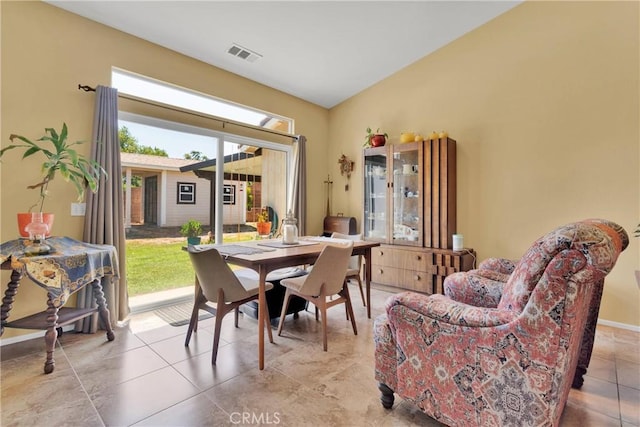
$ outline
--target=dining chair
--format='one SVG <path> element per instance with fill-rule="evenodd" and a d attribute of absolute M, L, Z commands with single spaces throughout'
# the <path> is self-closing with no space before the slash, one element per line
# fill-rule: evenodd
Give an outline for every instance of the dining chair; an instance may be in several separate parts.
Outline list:
<path fill-rule="evenodd" d="M 356 280 L 358 284 L 363 304 L 366 308 L 366 302 L 364 294 L 361 276 L 362 255 L 355 255 L 350 257 L 349 264 L 345 278 L 345 282 L 349 282 L 349 280 Z M 337 232 L 333 232 L 331 236 L 332 238 L 347 239 L 347 240 L 360 241 L 362 240 L 362 234 L 348 235 Z"/>
<path fill-rule="evenodd" d="M 322 318 L 323 340 L 323 349 L 327 352 L 327 309 L 337 304 L 345 303 L 355 336 L 358 333 L 348 289 L 345 283 L 345 278 L 353 246 L 353 241 L 342 239 L 334 239 L 322 251 L 308 275 L 281 280 L 281 284 L 286 288 L 283 307 L 278 327 L 278 336 L 280 336 L 283 328 L 287 308 L 290 298 L 294 295 L 301 297 L 314 304 L 319 310 Z M 338 296 L 334 299 L 327 299 L 333 296 Z"/>
<path fill-rule="evenodd" d="M 212 357 L 212 364 L 215 365 L 217 356 L 222 321 L 225 315 L 231 311 L 235 311 L 235 327 L 238 327 L 239 307 L 243 304 L 259 298 L 259 281 L 253 278 L 235 275 L 217 250 L 211 247 L 189 246 L 188 251 L 196 275 L 197 285 L 197 292 L 191 317 L 185 341 L 185 346 L 189 345 L 192 332 L 197 332 L 199 310 L 205 310 L 215 316 L 214 337 Z M 270 341 L 273 344 L 272 332 L 267 315 L 264 321 Z M 265 292 L 273 288 L 271 283 L 265 282 Z M 207 303 L 209 302 L 215 303 L 215 307 Z"/>

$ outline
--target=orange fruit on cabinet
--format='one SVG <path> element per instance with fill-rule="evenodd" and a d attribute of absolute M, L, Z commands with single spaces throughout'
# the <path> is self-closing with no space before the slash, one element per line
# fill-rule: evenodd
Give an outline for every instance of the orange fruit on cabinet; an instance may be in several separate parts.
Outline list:
<path fill-rule="evenodd" d="M 429 139 L 438 139 L 438 133 L 434 131 L 432 131 L 429 136 Z"/>
<path fill-rule="evenodd" d="M 438 135 L 439 138 L 444 138 L 448 137 L 448 133 L 445 131 L 441 131 Z"/>
<path fill-rule="evenodd" d="M 422 135 L 418 134 L 416 136 L 415 134 L 414 141 L 417 142 L 422 142 L 423 140 L 423 139 Z"/>
<path fill-rule="evenodd" d="M 400 136 L 400 142 L 403 143 L 413 142 L 414 140 L 414 133 L 410 132 L 402 132 Z"/>

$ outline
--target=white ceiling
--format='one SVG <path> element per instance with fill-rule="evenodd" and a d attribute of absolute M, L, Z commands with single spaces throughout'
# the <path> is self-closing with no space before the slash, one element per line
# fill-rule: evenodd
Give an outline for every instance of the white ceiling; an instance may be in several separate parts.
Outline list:
<path fill-rule="evenodd" d="M 324 107 L 330 108 L 519 4 L 521 1 L 230 1 L 61 1 L 46 1 L 53 5 L 197 59 Z M 226 53 L 234 42 L 263 56 L 255 62 L 251 63 Z"/>

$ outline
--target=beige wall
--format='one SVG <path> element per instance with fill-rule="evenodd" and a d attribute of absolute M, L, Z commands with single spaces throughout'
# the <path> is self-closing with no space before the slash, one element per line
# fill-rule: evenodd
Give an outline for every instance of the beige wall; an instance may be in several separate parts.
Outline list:
<path fill-rule="evenodd" d="M 93 114 L 94 95 L 77 90 L 78 84 L 109 85 L 112 65 L 121 68 L 295 119 L 297 132 L 307 136 L 309 156 L 317 161 L 309 164 L 309 193 L 316 194 L 322 191 L 322 182 L 312 178 L 324 174 L 327 157 L 328 110 L 126 34 L 88 20 L 41 2 L 2 2 L 0 6 L 2 67 L 1 72 L 1 116 L 0 143 L 5 147 L 12 132 L 36 138 L 42 135 L 45 127 L 61 127 L 63 121 L 68 123 L 71 140 L 90 140 Z M 28 208 L 38 196 L 34 192 L 25 190 L 26 186 L 37 181 L 40 162 L 34 159 L 20 161 L 18 153 L 9 153 L 0 166 L 0 241 L 6 241 L 17 237 L 15 214 Z M 70 217 L 70 204 L 76 198 L 62 179 L 57 179 L 50 187 L 51 196 L 45 205 L 57 215 L 53 234 L 82 238 L 83 217 Z M 16 318 L 46 308 L 46 293 L 36 286 L 26 283 L 21 286 L 11 317 Z M 311 232 L 321 233 L 322 224 L 322 201 L 311 199 L 308 205 Z M 7 329 L 3 338 L 26 333 L 20 330 Z M 0 278 L 3 292 L 9 279 L 8 273 L 3 271 Z M 137 108 L 122 102 L 120 107 Z"/>
<path fill-rule="evenodd" d="M 465 245 L 476 249 L 480 259 L 492 256 L 519 257 L 533 240 L 561 224 L 590 217 L 601 217 L 616 221 L 631 233 L 640 220 L 639 207 L 639 4 L 635 2 L 530 2 L 519 6 L 330 110 L 329 165 L 339 185 L 334 185 L 334 209 L 359 218 L 362 195 L 361 146 L 367 126 L 384 128 L 394 143 L 398 141 L 400 132 L 412 130 L 427 134 L 432 130 L 446 129 L 458 143 L 458 232 L 464 235 Z M 634 239 L 607 280 L 600 319 L 640 326 L 640 299 L 633 273 L 639 266 L 638 239 Z M 342 153 L 357 161 L 349 192 L 343 191 L 345 179 L 339 176 L 337 160 Z"/>
<path fill-rule="evenodd" d="M 402 130 L 423 131 L 446 129 L 458 143 L 458 232 L 464 233 L 466 245 L 477 249 L 480 260 L 489 256 L 519 257 L 534 239 L 561 223 L 589 217 L 604 217 L 618 222 L 631 232 L 640 219 L 638 68 L 638 2 L 525 3 L 329 111 L 274 90 L 39 2 L 1 2 L 2 102 L 0 141 L 4 147 L 11 132 L 39 137 L 44 127 L 68 123 L 72 139 L 90 140 L 94 96 L 76 90 L 78 84 L 109 85 L 112 65 L 296 119 L 296 131 L 308 137 L 308 194 L 326 195 L 323 183 L 329 170 L 334 181 L 332 211 L 361 218 L 361 147 L 366 126 L 385 128 L 394 143 Z M 634 239 L 607 281 L 600 319 L 640 326 L 640 297 L 632 275 L 640 263 L 638 239 Z M 24 187 L 37 179 L 38 162 L 12 160 L 0 164 L 0 240 L 15 238 L 15 213 L 28 207 L 36 195 L 26 193 Z M 68 216 L 72 195 L 59 179 L 54 184 L 48 206 L 57 216 L 55 234 L 81 238 L 82 218 Z M 22 285 L 12 318 L 44 308 L 45 293 L 35 286 Z M 326 200 L 320 196 L 308 198 L 309 233 L 321 233 Z M 340 176 L 337 161 L 343 153 L 357 162 L 348 193 L 343 190 L 347 179 Z M 3 339 L 24 332 L 9 329 Z M 9 276 L 2 272 L 2 292 Z"/>

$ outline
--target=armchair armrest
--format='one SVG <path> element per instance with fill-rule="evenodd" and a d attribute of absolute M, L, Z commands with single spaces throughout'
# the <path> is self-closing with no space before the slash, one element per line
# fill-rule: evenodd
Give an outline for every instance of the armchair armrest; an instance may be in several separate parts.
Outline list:
<path fill-rule="evenodd" d="M 477 269 L 466 272 L 460 272 L 452 274 L 446 277 L 443 286 L 445 295 L 453 300 L 463 303 L 478 307 L 496 308 L 501 298 L 504 285 L 510 276 L 490 270 L 481 270 Z"/>
<path fill-rule="evenodd" d="M 503 258 L 487 258 L 480 263 L 478 269 L 481 270 L 491 270 L 500 273 L 510 275 L 514 270 L 518 260 L 511 260 Z"/>
<path fill-rule="evenodd" d="M 456 326 L 473 327 L 492 327 L 506 324 L 516 319 L 517 314 L 509 310 L 501 310 L 494 308 L 477 307 L 453 300 L 443 295 L 436 294 L 428 296 L 411 292 L 404 292 L 393 296 L 388 299 L 386 305 L 387 314 L 391 317 L 390 312 L 397 306 L 403 306 L 421 315 L 440 322 Z"/>

